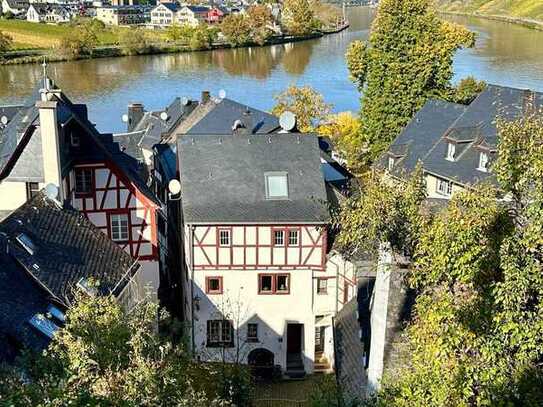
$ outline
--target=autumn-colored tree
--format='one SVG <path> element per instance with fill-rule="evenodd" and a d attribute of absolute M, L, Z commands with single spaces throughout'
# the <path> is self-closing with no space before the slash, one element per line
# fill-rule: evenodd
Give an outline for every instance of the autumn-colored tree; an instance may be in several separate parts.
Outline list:
<path fill-rule="evenodd" d="M 199 50 L 210 49 L 217 38 L 218 34 L 218 30 L 214 27 L 210 27 L 205 24 L 201 24 L 194 28 L 190 38 L 189 45 L 192 50 Z"/>
<path fill-rule="evenodd" d="M 259 45 L 264 45 L 269 38 L 273 35 L 272 24 L 273 26 L 273 17 L 270 8 L 265 5 L 253 5 L 247 10 L 247 14 L 250 30 L 250 39 Z"/>
<path fill-rule="evenodd" d="M 328 28 L 336 28 L 338 24 L 343 20 L 343 17 L 340 9 L 336 6 L 332 4 L 328 3 L 323 3 L 318 0 L 312 1 L 312 6 L 314 13 L 315 19 L 319 22 L 321 26 Z"/>
<path fill-rule="evenodd" d="M 91 24 L 83 24 L 77 26 L 70 34 L 65 36 L 61 41 L 60 45 L 60 49 L 62 53 L 71 58 L 77 58 L 86 55 L 91 55 L 95 46 L 97 45 L 98 41 L 97 33 L 95 27 Z"/>
<path fill-rule="evenodd" d="M 441 20 L 435 13 L 432 0 L 382 0 L 379 4 L 377 16 L 372 26 L 369 42 L 355 41 L 349 46 L 347 54 L 347 63 L 353 80 L 362 92 L 361 103 L 361 140 L 365 148 L 363 164 L 368 165 L 382 153 L 429 97 L 443 97 L 449 94 L 453 72 L 452 65 L 455 52 L 463 46 L 471 46 L 474 42 L 474 35 L 463 27 Z"/>
<path fill-rule="evenodd" d="M 237 13 L 233 14 L 230 14 L 224 18 L 220 26 L 220 30 L 230 45 L 234 46 L 239 46 L 247 44 L 251 39 L 251 27 L 249 19 L 246 14 Z"/>
<path fill-rule="evenodd" d="M 123 32 L 120 37 L 119 42 L 123 50 L 126 55 L 136 55 L 145 52 L 149 47 L 149 42 L 145 30 L 138 28 L 134 29 L 131 29 L 129 33 Z"/>
<path fill-rule="evenodd" d="M 8 50 L 11 48 L 13 41 L 11 36 L 0 31 L 0 53 Z"/>
<path fill-rule="evenodd" d="M 360 158 L 360 154 L 362 150 L 362 146 L 360 140 L 360 123 L 359 119 L 348 112 L 343 112 L 338 114 L 328 116 L 322 125 L 318 127 L 317 131 L 320 135 L 329 137 L 334 145 L 334 149 L 345 162 L 348 168 L 355 173 L 359 173 L 364 169 L 359 167 Z"/>
<path fill-rule="evenodd" d="M 176 42 L 182 42 L 186 43 L 190 42 L 190 39 L 194 30 L 189 24 L 180 25 L 176 23 L 169 26 L 166 30 L 166 35 L 169 40 Z"/>
<path fill-rule="evenodd" d="M 313 32 L 318 24 L 317 20 L 315 18 L 312 6 L 309 0 L 285 0 L 283 4 L 282 24 L 288 33 L 297 36 L 301 36 L 309 34 Z"/>
<path fill-rule="evenodd" d="M 286 111 L 290 111 L 296 115 L 298 130 L 302 132 L 312 132 L 329 114 L 331 109 L 331 105 L 326 103 L 321 95 L 309 86 L 297 87 L 293 85 L 288 87 L 285 91 L 275 96 L 276 104 L 272 110 L 272 114 L 279 116 Z"/>

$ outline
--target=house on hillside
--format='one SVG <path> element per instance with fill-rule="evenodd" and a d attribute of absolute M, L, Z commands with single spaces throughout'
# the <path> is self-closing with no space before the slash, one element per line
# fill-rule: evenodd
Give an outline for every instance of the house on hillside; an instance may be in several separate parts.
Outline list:
<path fill-rule="evenodd" d="M 30 22 L 39 23 L 43 22 L 46 23 L 58 24 L 59 23 L 67 23 L 75 16 L 73 12 L 67 7 L 58 5 L 48 4 L 39 4 L 30 4 L 26 14 L 26 20 Z"/>
<path fill-rule="evenodd" d="M 72 103 L 48 78 L 42 89 L 14 115 L 0 135 L 0 214 L 7 215 L 32 198 L 47 184 L 54 184 L 58 190 L 57 199 L 63 204 L 72 206 L 133 258 L 139 261 L 149 294 L 153 299 L 157 299 L 160 281 L 160 269 L 158 217 L 162 216 L 160 212 L 160 202 L 146 183 L 148 177 L 144 165 L 122 151 L 111 135 L 100 134 L 88 119 L 86 106 Z"/>
<path fill-rule="evenodd" d="M 164 2 L 160 2 L 156 7 L 151 10 L 151 25 L 158 27 L 166 27 L 178 22 L 177 17 L 177 13 L 180 8 L 179 3 Z"/>
<path fill-rule="evenodd" d="M 222 21 L 229 13 L 228 9 L 224 7 L 220 6 L 212 6 L 208 11 L 207 13 L 206 22 L 210 24 L 220 24 Z"/>
<path fill-rule="evenodd" d="M 498 137 L 495 118 L 501 117 L 508 120 L 513 120 L 543 107 L 543 93 L 494 85 L 489 84 L 468 106 L 437 100 L 429 100 L 404 129 L 382 156 L 377 165 L 395 179 L 402 180 L 414 170 L 419 161 L 422 165 L 427 186 L 427 194 L 429 198 L 439 200 L 449 200 L 454 193 L 481 182 L 496 182 L 491 166 L 497 157 Z"/>
<path fill-rule="evenodd" d="M 49 186 L 47 191 L 37 192 L 33 198 L 14 211 L 0 223 L 0 277 L 3 282 L 0 286 L 0 362 L 10 362 L 25 349 L 40 351 L 46 347 L 57 330 L 64 325 L 66 311 L 73 303 L 75 289 L 81 289 L 92 295 L 113 295 L 129 308 L 145 296 L 140 264 L 115 244 L 76 209 L 68 207 L 64 208 L 60 202 L 47 196 L 56 188 Z"/>
<path fill-rule="evenodd" d="M 101 21 L 107 25 L 119 26 L 138 25 L 146 23 L 145 11 L 144 7 L 136 5 L 121 5 L 117 6 L 112 6 L 96 7 L 96 19 Z"/>
<path fill-rule="evenodd" d="M 191 336 L 194 349 L 199 359 L 236 361 L 260 368 L 276 366 L 289 377 L 299 377 L 315 371 L 326 371 L 332 367 L 334 354 L 333 348 L 332 319 L 336 312 L 355 295 L 355 271 L 352 265 L 329 251 L 327 225 L 328 220 L 327 187 L 321 168 L 321 154 L 317 137 L 295 133 L 259 135 L 248 132 L 220 135 L 186 135 L 178 138 L 176 147 L 180 189 L 181 214 L 186 268 L 182 270 L 187 320 L 192 323 Z"/>
<path fill-rule="evenodd" d="M 196 6 L 189 5 L 181 7 L 177 12 L 176 15 L 176 21 L 181 25 L 188 25 L 192 27 L 197 27 L 201 23 L 207 22 L 207 19 L 210 8 L 205 6 Z"/>

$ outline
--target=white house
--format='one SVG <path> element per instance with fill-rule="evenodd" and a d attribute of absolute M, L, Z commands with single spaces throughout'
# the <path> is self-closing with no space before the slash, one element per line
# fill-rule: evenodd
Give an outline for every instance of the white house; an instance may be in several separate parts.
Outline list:
<path fill-rule="evenodd" d="M 198 26 L 201 23 L 207 21 L 207 16 L 210 9 L 209 7 L 201 6 L 184 6 L 177 12 L 176 19 L 177 22 L 182 25 L 188 25 L 194 27 Z"/>
<path fill-rule="evenodd" d="M 73 16 L 73 12 L 67 7 L 60 6 L 51 4 L 30 4 L 26 14 L 26 20 L 30 22 L 41 23 L 39 22 L 52 23 L 65 23 L 70 21 Z"/>
<path fill-rule="evenodd" d="M 2 0 L 1 5 L 2 13 L 6 13 L 10 12 L 14 15 L 18 15 L 24 13 L 25 13 L 29 6 L 29 4 L 28 0 Z"/>
<path fill-rule="evenodd" d="M 196 354 L 203 360 L 225 360 L 256 365 L 277 365 L 291 378 L 314 372 L 316 362 L 333 362 L 332 315 L 355 294 L 354 269 L 327 253 L 327 199 L 317 137 L 311 135 L 283 134 L 258 135 L 237 133 L 223 136 L 181 136 L 177 143 L 178 161 L 181 184 L 181 199 L 186 261 L 185 280 L 186 316 L 192 323 L 192 341 Z"/>
<path fill-rule="evenodd" d="M 161 3 L 151 10 L 151 25 L 159 27 L 166 27 L 171 25 L 177 22 L 176 16 L 178 11 L 181 7 L 176 3 Z"/>

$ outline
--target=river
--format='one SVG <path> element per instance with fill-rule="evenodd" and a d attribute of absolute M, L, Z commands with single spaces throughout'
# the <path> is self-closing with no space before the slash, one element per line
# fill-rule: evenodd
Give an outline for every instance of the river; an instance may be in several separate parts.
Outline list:
<path fill-rule="evenodd" d="M 274 46 L 175 54 L 99 59 L 50 64 L 48 68 L 49 73 L 72 100 L 88 104 L 90 117 L 101 131 L 121 131 L 125 128 L 120 118 L 129 102 L 142 101 L 147 109 L 161 109 L 177 96 L 199 97 L 201 90 L 209 90 L 216 95 L 223 88 L 228 97 L 268 111 L 274 104 L 273 96 L 292 84 L 312 86 L 322 93 L 327 101 L 333 104 L 336 111 L 357 111 L 359 107 L 359 94 L 349 79 L 344 59 L 345 49 L 352 40 L 367 38 L 374 11 L 364 7 L 346 9 L 351 26 L 347 31 L 315 40 Z M 455 80 L 471 75 L 491 83 L 543 91 L 543 32 L 501 22 L 476 18 L 446 16 L 446 18 L 466 25 L 478 34 L 476 46 L 472 49 L 459 51 L 455 58 Z M 41 77 L 41 67 L 37 65 L 0 66 L 0 104 L 18 103 L 28 97 Z"/>

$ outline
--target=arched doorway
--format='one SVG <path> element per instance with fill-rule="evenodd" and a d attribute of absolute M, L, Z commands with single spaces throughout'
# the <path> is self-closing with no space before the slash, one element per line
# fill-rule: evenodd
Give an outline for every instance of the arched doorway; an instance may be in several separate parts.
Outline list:
<path fill-rule="evenodd" d="M 274 356 L 273 352 L 263 348 L 258 348 L 251 351 L 248 356 L 248 363 L 251 368 L 251 372 L 256 379 L 265 379 L 269 380 L 280 374 L 280 371 L 275 372 L 277 370 L 274 364 Z"/>

